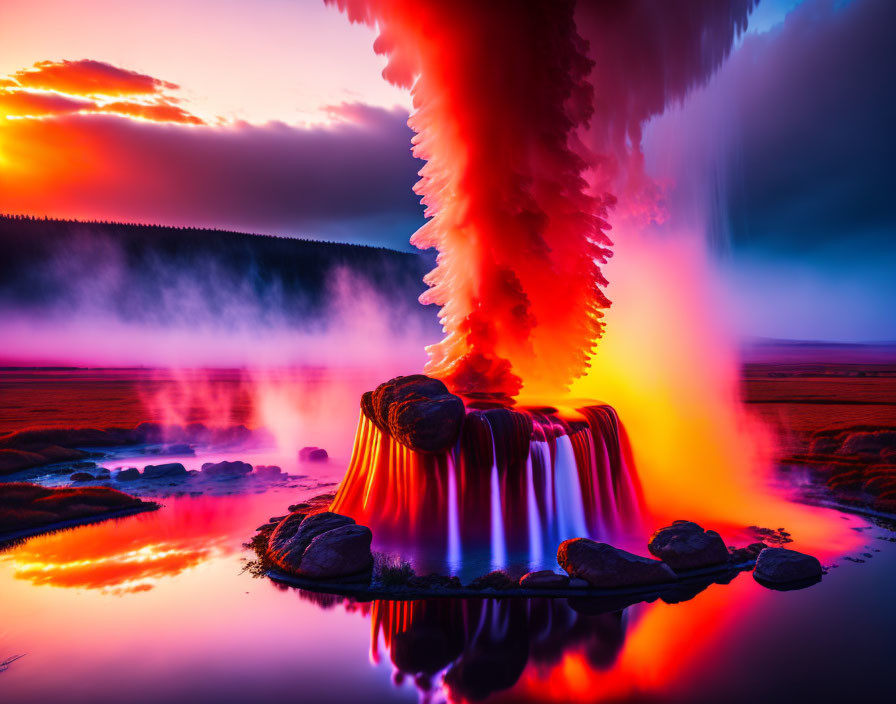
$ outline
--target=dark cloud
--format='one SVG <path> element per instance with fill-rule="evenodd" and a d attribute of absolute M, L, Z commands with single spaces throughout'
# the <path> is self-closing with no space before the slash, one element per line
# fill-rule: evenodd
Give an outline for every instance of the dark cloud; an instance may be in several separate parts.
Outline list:
<path fill-rule="evenodd" d="M 725 70 L 711 95 L 716 103 L 730 103 L 732 120 L 728 167 L 723 173 L 726 218 L 722 220 L 736 248 L 805 252 L 826 250 L 830 255 L 861 240 L 894 252 L 896 248 L 892 234 L 896 228 L 892 180 L 896 143 L 893 132 L 896 121 L 896 43 L 892 38 L 896 20 L 896 3 L 886 0 L 807 0 L 788 15 L 783 25 L 769 33 L 748 37 Z"/>
<path fill-rule="evenodd" d="M 73 114 L 45 120 L 10 120 L 3 127 L 5 159 L 16 166 L 16 179 L 8 179 L 0 190 L 0 212 L 37 213 L 58 216 L 220 227 L 248 231 L 338 239 L 408 248 L 407 239 L 422 220 L 422 210 L 411 190 L 419 164 L 410 154 L 411 133 L 403 109 L 386 110 L 363 105 L 345 105 L 333 109 L 343 120 L 332 125 L 304 128 L 275 123 L 259 126 L 242 123 L 226 126 L 189 126 L 137 121 L 97 114 Z"/>

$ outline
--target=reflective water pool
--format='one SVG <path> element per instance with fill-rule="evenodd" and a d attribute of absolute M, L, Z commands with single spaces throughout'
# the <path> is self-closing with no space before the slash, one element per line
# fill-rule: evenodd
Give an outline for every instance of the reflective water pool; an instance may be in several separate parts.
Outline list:
<path fill-rule="evenodd" d="M 448 701 L 805 701 L 884 700 L 891 677 L 886 666 L 896 653 L 896 611 L 891 594 L 896 572 L 896 535 L 862 520 L 844 515 L 844 526 L 858 537 L 855 550 L 827 561 L 831 568 L 820 584 L 795 592 L 770 591 L 743 572 L 729 584 L 713 584 L 680 604 L 657 602 L 606 612 L 607 605 L 571 600 L 442 600 L 362 603 L 305 593 L 241 572 L 249 555 L 241 546 L 257 525 L 315 490 L 275 489 L 263 494 L 169 498 L 160 511 L 32 539 L 0 555 L 0 593 L 3 597 L 0 660 L 23 654 L 0 675 L 4 702 L 306 701 L 313 702 Z"/>

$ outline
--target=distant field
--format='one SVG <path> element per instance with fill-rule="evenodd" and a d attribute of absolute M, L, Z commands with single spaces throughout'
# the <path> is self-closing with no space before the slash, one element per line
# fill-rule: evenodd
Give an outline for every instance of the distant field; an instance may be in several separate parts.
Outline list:
<path fill-rule="evenodd" d="M 890 364 L 777 364 L 761 363 L 745 365 L 743 375 L 743 397 L 752 410 L 783 432 L 801 436 L 823 429 L 844 428 L 857 425 L 896 426 L 896 363 Z"/>

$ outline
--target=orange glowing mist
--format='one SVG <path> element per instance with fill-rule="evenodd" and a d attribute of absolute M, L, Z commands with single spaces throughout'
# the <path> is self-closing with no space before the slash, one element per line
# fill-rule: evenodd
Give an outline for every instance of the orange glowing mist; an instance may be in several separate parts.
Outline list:
<path fill-rule="evenodd" d="M 685 233 L 662 241 L 632 227 L 621 238 L 612 272 L 618 302 L 608 317 L 608 331 L 587 375 L 575 383 L 571 392 L 578 396 L 597 397 L 616 408 L 631 437 L 634 454 L 647 505 L 656 526 L 682 517 L 711 524 L 730 540 L 736 538 L 738 529 L 751 524 L 787 528 L 802 547 L 823 555 L 847 549 L 856 542 L 833 513 L 791 503 L 768 488 L 775 449 L 769 429 L 748 414 L 739 397 L 739 367 L 735 343 L 726 330 L 723 311 L 716 307 L 719 296 L 703 238 Z"/>
<path fill-rule="evenodd" d="M 583 372 L 591 349 L 602 330 L 602 311 L 609 306 L 599 265 L 610 255 L 605 215 L 612 198 L 590 196 L 584 175 L 588 165 L 587 153 L 575 135 L 593 113 L 593 92 L 587 79 L 592 66 L 586 54 L 587 45 L 576 30 L 573 1 L 543 0 L 527 3 L 524 10 L 512 0 L 485 3 L 469 0 L 448 3 L 413 0 L 330 0 L 357 22 L 376 24 L 380 33 L 374 48 L 391 59 L 383 74 L 388 81 L 411 89 L 415 108 L 408 124 L 415 130 L 414 154 L 427 161 L 415 190 L 422 198 L 430 220 L 410 240 L 419 248 L 438 248 L 437 266 L 425 279 L 431 288 L 420 301 L 440 305 L 445 338 L 429 348 L 428 372 L 462 395 L 515 396 L 524 382 L 529 391 L 558 391 Z"/>

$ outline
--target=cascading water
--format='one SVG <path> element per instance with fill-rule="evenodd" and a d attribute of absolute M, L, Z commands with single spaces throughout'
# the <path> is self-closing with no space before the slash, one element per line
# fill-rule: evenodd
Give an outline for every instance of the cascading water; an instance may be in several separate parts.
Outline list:
<path fill-rule="evenodd" d="M 642 497 L 625 434 L 613 409 L 606 406 L 586 406 L 576 409 L 466 409 L 457 441 L 444 452 L 428 453 L 412 450 L 361 411 L 351 464 L 330 508 L 371 527 L 379 542 L 441 556 L 455 573 L 472 554 L 481 559 L 486 552 L 490 568 L 502 568 L 511 563 L 536 567 L 552 559 L 560 541 L 579 536 L 608 541 L 636 532 L 640 525 Z"/>

